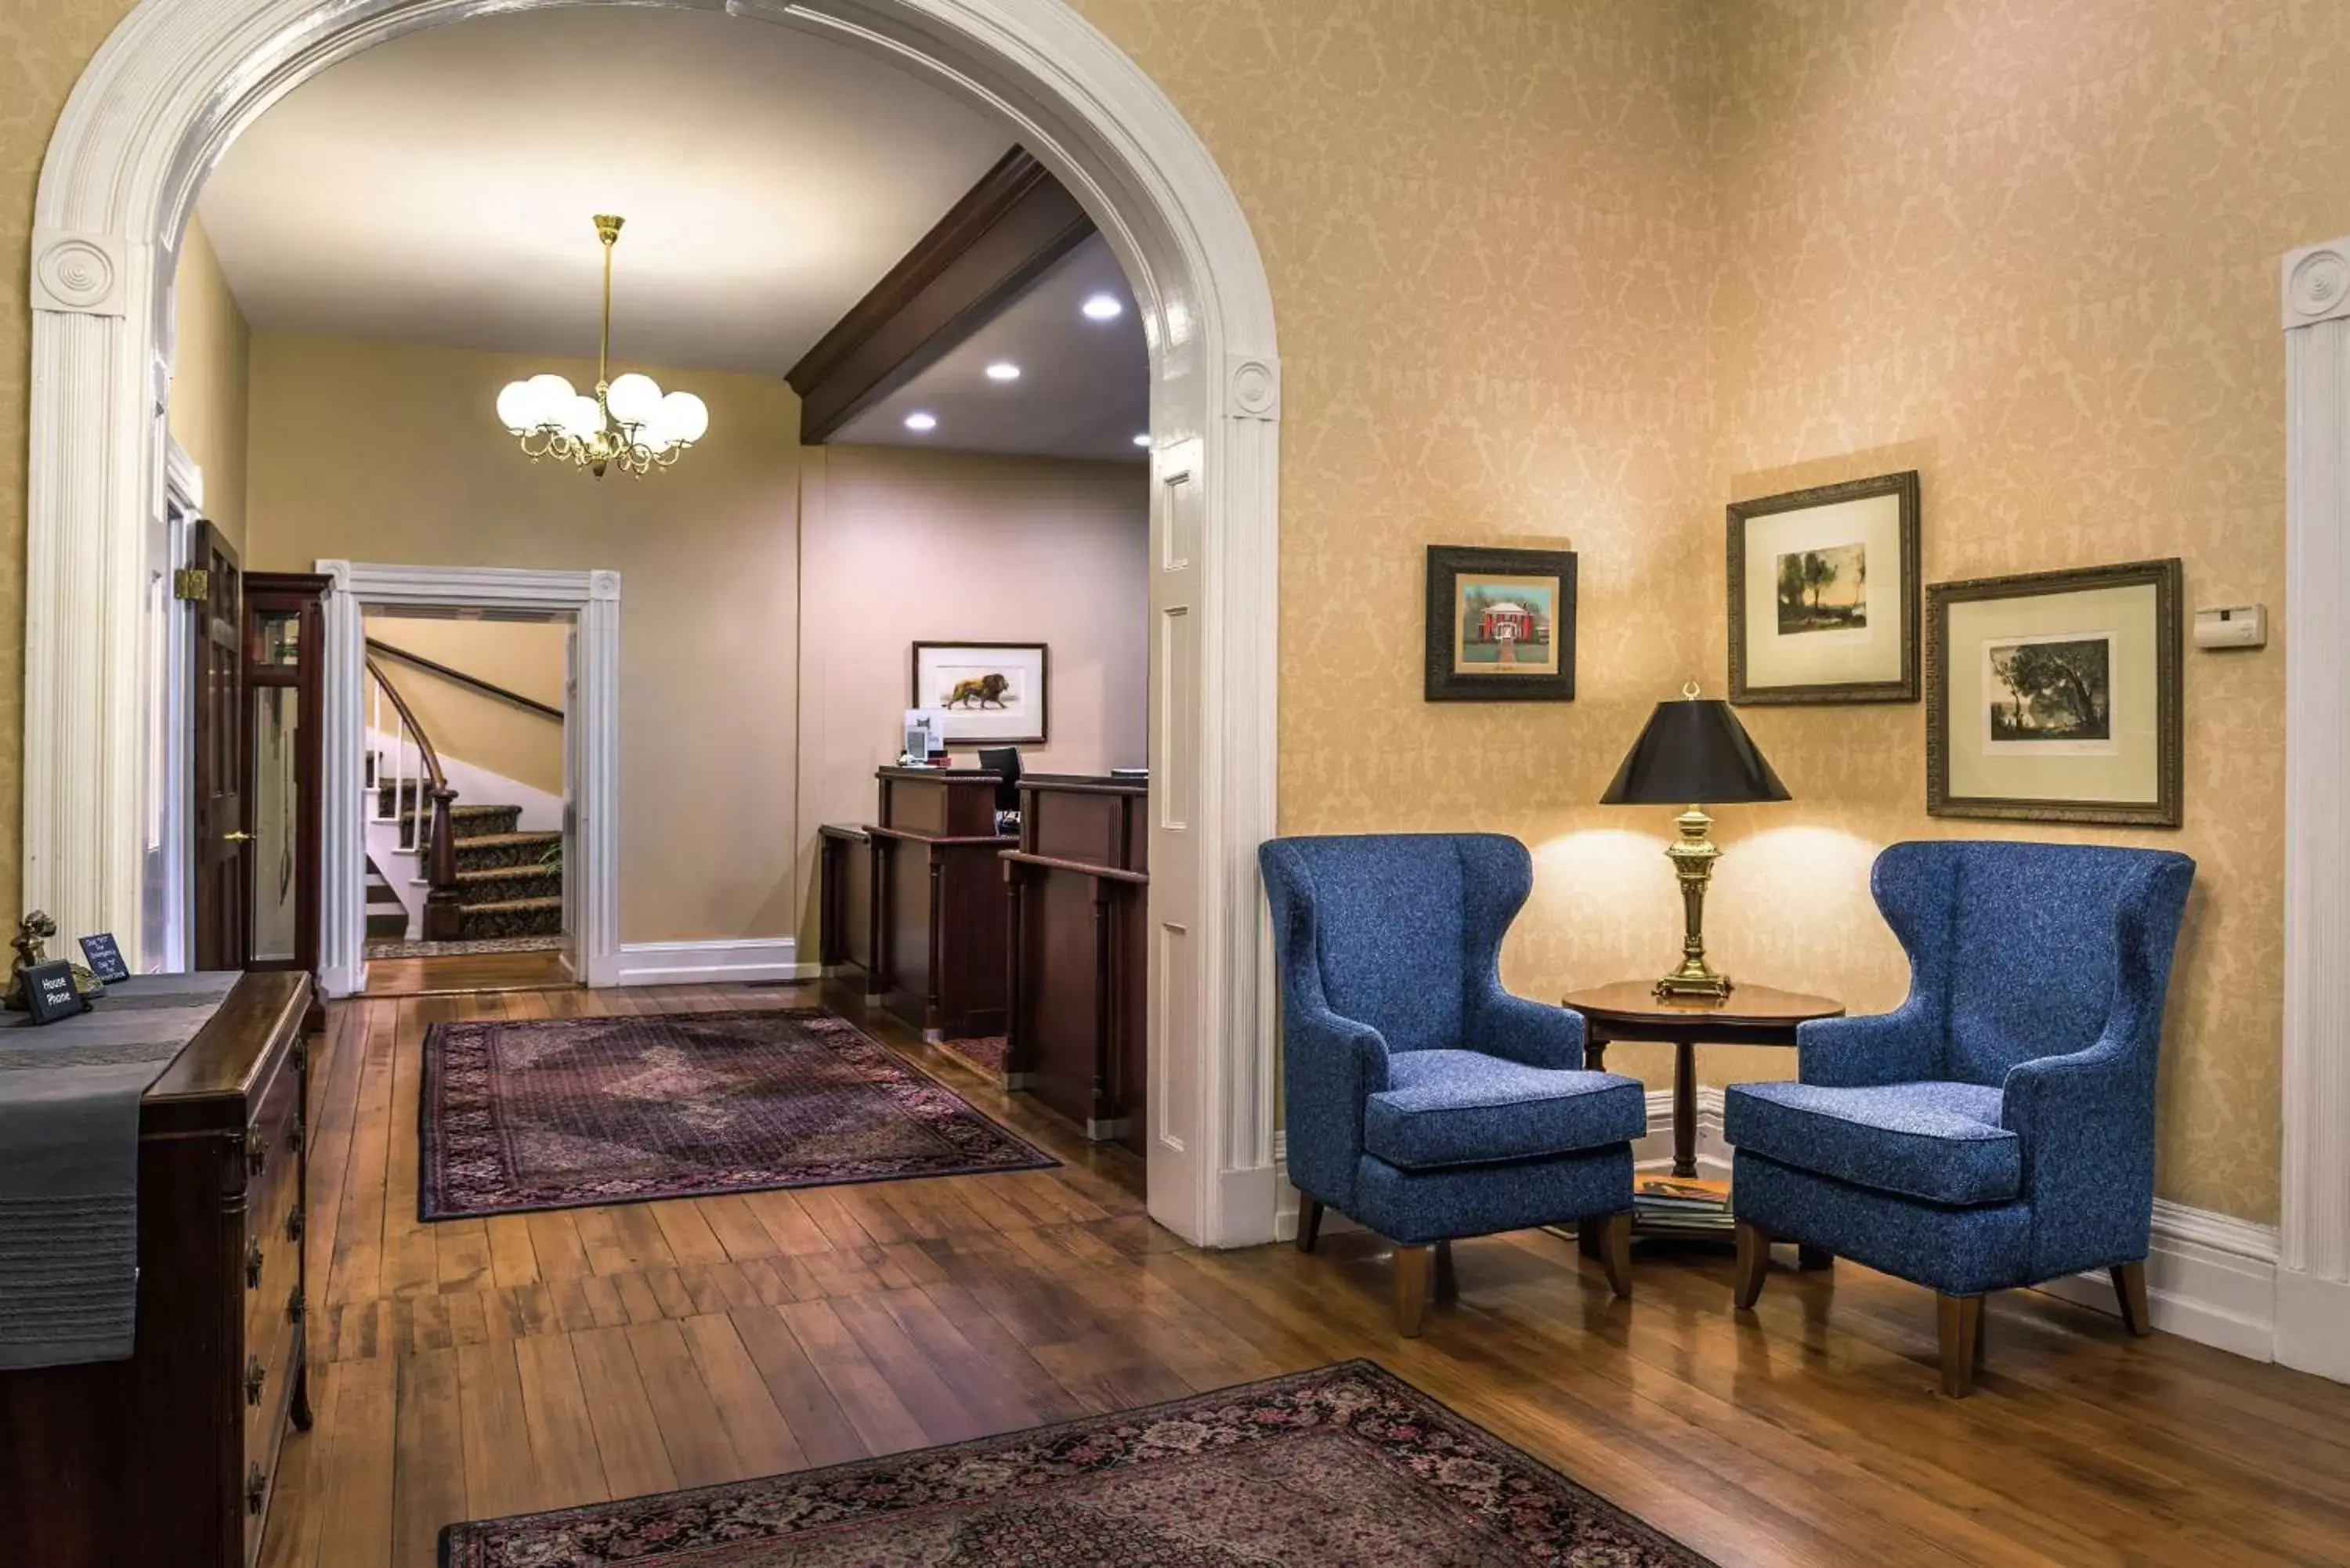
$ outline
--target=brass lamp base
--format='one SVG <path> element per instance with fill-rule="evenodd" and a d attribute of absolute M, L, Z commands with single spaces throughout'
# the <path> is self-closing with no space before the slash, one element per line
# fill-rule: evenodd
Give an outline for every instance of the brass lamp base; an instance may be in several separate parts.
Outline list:
<path fill-rule="evenodd" d="M 1656 981 L 1652 994 L 1660 1001 L 1686 998 L 1718 1000 L 1728 998 L 1733 989 L 1731 980 L 1707 965 L 1702 933 L 1702 903 L 1712 868 L 1721 853 L 1710 839 L 1711 817 L 1694 804 L 1676 820 L 1680 837 L 1664 852 L 1674 867 L 1683 898 L 1685 919 L 1683 958 L 1679 967 Z"/>

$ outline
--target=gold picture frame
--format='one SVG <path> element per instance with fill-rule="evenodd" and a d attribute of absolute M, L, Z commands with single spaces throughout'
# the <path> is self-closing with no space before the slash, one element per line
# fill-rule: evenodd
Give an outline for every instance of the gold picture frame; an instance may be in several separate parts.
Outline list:
<path fill-rule="evenodd" d="M 2183 822 L 2183 564 L 2168 559 L 1931 585 L 1927 590 L 1928 812 L 1931 815 L 2050 823 L 2177 827 Z"/>
<path fill-rule="evenodd" d="M 1919 695 L 1920 508 L 1918 473 L 1912 470 L 1733 503 L 1726 511 L 1730 701 L 1742 706 L 1916 701 Z"/>

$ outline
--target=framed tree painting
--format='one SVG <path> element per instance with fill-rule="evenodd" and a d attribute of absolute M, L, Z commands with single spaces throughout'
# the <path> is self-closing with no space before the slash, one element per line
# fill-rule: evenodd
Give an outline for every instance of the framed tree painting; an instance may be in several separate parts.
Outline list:
<path fill-rule="evenodd" d="M 941 716 L 943 740 L 950 743 L 1044 744 L 1048 735 L 1048 649 L 1046 644 L 918 641 L 912 645 L 912 678 L 910 708 L 937 711 Z"/>
<path fill-rule="evenodd" d="M 1731 700 L 1740 704 L 1775 704 L 1913 701 L 1919 696 L 1919 485 L 1916 470 L 1731 504 L 1727 510 L 1728 601 Z"/>
<path fill-rule="evenodd" d="M 2183 763 L 2181 562 L 2176 559 L 1934 585 L 1928 591 L 1928 808 L 1930 815 L 2025 821 L 2176 827 L 2180 825 Z"/>
<path fill-rule="evenodd" d="M 1427 701 L 1568 701 L 1574 697 L 1576 557 L 1573 552 L 1460 546 L 1430 545 L 1427 554 L 1424 696 Z"/>

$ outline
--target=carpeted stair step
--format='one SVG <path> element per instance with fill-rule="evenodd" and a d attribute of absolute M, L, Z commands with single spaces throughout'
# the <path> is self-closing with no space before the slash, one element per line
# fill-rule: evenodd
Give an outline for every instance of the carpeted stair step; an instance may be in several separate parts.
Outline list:
<path fill-rule="evenodd" d="M 519 805 L 504 805 L 459 803 L 451 807 L 452 831 L 460 843 L 467 838 L 513 834 L 517 831 L 522 809 Z"/>
<path fill-rule="evenodd" d="M 563 836 L 559 831 L 512 832 L 458 836 L 455 846 L 458 873 L 503 868 L 524 867 L 556 869 L 547 863 L 548 853 L 560 847 Z"/>
<path fill-rule="evenodd" d="M 536 864 L 459 871 L 458 879 L 461 901 L 466 905 L 545 898 L 561 898 L 563 872 L 559 864 Z"/>
<path fill-rule="evenodd" d="M 561 934 L 562 927 L 562 899 L 557 897 L 522 898 L 463 906 L 461 912 L 460 939 L 469 940 L 507 937 Z"/>

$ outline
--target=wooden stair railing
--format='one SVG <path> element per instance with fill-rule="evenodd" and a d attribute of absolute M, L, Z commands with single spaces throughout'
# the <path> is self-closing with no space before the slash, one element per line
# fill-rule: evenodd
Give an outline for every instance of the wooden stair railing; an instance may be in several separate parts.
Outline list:
<path fill-rule="evenodd" d="M 396 816 L 409 817 L 405 843 L 425 847 L 427 894 L 423 909 L 422 936 L 425 940 L 454 940 L 462 935 L 462 906 L 451 811 L 458 793 L 449 786 L 435 747 L 377 659 L 369 658 L 366 667 L 379 695 L 374 729 L 381 733 L 380 700 L 389 699 L 397 718 L 390 786 Z M 412 781 L 406 774 L 408 749 L 412 742 L 421 771 Z M 371 787 L 381 789 L 385 783 L 379 777 L 370 781 Z"/>

